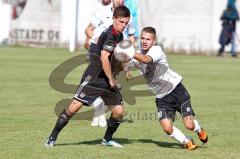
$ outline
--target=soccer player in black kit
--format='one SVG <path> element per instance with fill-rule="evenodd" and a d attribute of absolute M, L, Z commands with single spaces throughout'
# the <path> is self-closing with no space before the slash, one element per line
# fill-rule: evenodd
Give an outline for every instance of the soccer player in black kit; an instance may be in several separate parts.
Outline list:
<path fill-rule="evenodd" d="M 80 83 L 77 89 L 72 101 L 68 107 L 60 114 L 55 126 L 50 135 L 45 143 L 45 147 L 53 147 L 55 144 L 58 135 L 61 130 L 65 127 L 72 116 L 84 105 L 88 106 L 92 104 L 96 98 L 100 96 L 104 100 L 105 104 L 109 106 L 112 113 L 108 121 L 108 126 L 101 144 L 103 145 L 115 147 L 123 147 L 122 145 L 112 140 L 113 133 L 117 130 L 124 115 L 123 101 L 119 90 L 116 85 L 116 80 L 113 72 L 116 70 L 113 59 L 113 52 L 116 44 L 123 40 L 122 32 L 128 23 L 130 18 L 130 12 L 128 8 L 124 6 L 122 6 L 115 9 L 113 15 L 113 24 L 107 29 L 103 32 L 99 38 L 96 46 L 90 50 L 90 62 L 83 75 Z"/>

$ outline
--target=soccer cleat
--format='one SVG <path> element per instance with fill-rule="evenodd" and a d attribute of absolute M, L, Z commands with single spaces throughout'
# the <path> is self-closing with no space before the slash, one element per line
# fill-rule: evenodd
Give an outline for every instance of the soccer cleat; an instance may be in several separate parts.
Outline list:
<path fill-rule="evenodd" d="M 208 140 L 208 136 L 206 131 L 202 129 L 201 130 L 198 134 L 198 136 L 202 143 L 207 143 Z"/>
<path fill-rule="evenodd" d="M 102 145 L 112 147 L 122 148 L 123 146 L 120 144 L 112 140 L 107 142 L 104 138 L 101 143 Z"/>
<path fill-rule="evenodd" d="M 197 146 L 194 142 L 193 140 L 189 140 L 189 142 L 184 145 L 185 148 L 189 150 L 194 150 L 198 147 Z"/>
<path fill-rule="evenodd" d="M 55 145 L 56 140 L 55 140 L 51 137 L 50 137 L 46 140 L 45 145 L 45 147 L 54 147 Z"/>

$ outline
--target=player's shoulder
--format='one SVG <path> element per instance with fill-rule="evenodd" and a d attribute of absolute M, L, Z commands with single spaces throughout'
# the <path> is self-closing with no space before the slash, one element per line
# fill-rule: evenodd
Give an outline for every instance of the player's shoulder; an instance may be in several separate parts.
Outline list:
<path fill-rule="evenodd" d="M 112 24 L 110 27 L 104 30 L 100 36 L 99 41 L 101 41 L 101 42 L 106 44 L 110 43 L 114 43 L 115 39 L 116 39 L 114 34 L 112 30 Z"/>
<path fill-rule="evenodd" d="M 148 53 L 154 53 L 159 52 L 163 52 L 161 46 L 159 45 L 154 45 L 149 49 Z"/>
<path fill-rule="evenodd" d="M 147 55 L 152 57 L 154 63 L 155 62 L 156 62 L 160 60 L 161 59 L 166 57 L 164 52 L 162 50 L 161 46 L 157 45 L 154 45 L 148 50 Z"/>
<path fill-rule="evenodd" d="M 102 32 L 102 35 L 107 39 L 112 39 L 113 38 L 112 27 L 111 26 L 109 27 Z"/>
<path fill-rule="evenodd" d="M 112 35 L 112 27 L 110 25 L 109 27 L 103 30 L 102 33 L 102 34 L 107 35 Z"/>
<path fill-rule="evenodd" d="M 116 28 L 115 30 L 112 24 L 111 26 L 110 26 L 105 30 L 105 34 L 109 37 L 111 37 L 115 39 L 117 37 L 121 37 L 120 40 L 120 42 L 123 38 L 123 33 L 120 33 L 116 31 Z"/>

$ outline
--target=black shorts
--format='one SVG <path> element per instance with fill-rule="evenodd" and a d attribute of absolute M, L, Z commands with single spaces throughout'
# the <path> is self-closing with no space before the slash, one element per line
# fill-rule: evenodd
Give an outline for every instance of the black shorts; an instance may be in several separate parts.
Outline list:
<path fill-rule="evenodd" d="M 106 105 L 111 106 L 120 105 L 124 104 L 123 103 L 122 97 L 117 87 L 115 88 L 109 89 L 105 89 L 89 86 L 87 85 L 83 87 L 80 85 L 77 90 L 75 96 L 74 94 L 73 99 L 77 100 L 81 102 L 85 105 L 88 106 L 92 105 L 93 102 L 99 97 L 101 97 Z"/>
<path fill-rule="evenodd" d="M 156 98 L 156 105 L 158 110 L 158 114 L 159 120 L 166 119 L 164 118 L 169 118 L 173 120 L 175 120 L 175 115 L 177 110 L 182 116 L 183 117 L 190 116 L 190 115 L 194 116 L 195 114 L 193 110 L 191 105 L 190 96 L 185 87 L 180 83 L 176 86 L 176 87 L 171 93 L 166 96 L 162 98 Z"/>
<path fill-rule="evenodd" d="M 99 68 L 89 66 L 91 67 L 88 67 L 83 76 L 81 82 L 78 87 L 73 98 L 74 99 L 79 101 L 83 103 L 84 105 L 89 106 L 99 97 L 101 97 L 105 103 L 106 105 L 111 106 L 118 105 L 122 105 L 123 103 L 122 97 L 118 88 L 117 87 L 113 88 L 110 87 L 108 80 L 104 77 L 100 77 L 95 74 L 96 73 L 100 72 L 93 69 L 97 69 Z"/>

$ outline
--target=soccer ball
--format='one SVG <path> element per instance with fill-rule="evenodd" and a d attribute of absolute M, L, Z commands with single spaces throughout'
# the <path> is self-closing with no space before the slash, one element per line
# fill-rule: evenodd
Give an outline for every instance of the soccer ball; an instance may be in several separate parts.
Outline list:
<path fill-rule="evenodd" d="M 124 40 L 122 41 L 116 45 L 115 49 L 114 50 L 114 56 L 117 61 L 122 62 L 129 62 L 134 56 L 135 52 L 136 52 L 134 47 L 131 41 L 127 40 Z"/>

